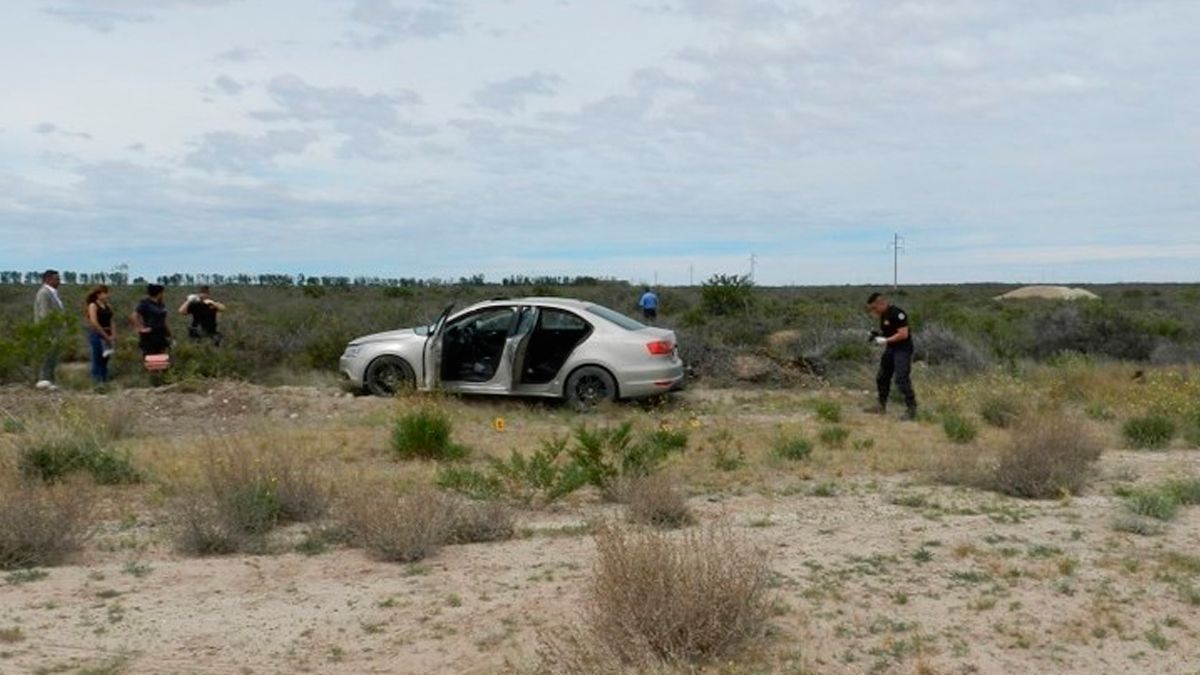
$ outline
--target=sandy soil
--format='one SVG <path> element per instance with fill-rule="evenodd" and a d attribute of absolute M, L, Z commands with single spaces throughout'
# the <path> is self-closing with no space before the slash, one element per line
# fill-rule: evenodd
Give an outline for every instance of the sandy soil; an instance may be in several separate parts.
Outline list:
<path fill-rule="evenodd" d="M 776 628 L 755 671 L 829 673 L 1196 673 L 1200 663 L 1200 617 L 1181 589 L 1200 582 L 1200 508 L 1186 509 L 1157 537 L 1114 532 L 1110 524 L 1120 505 L 1111 488 L 1133 477 L 1148 479 L 1185 471 L 1200 473 L 1200 453 L 1111 451 L 1102 459 L 1102 479 L 1086 497 L 1054 502 L 1017 501 L 982 492 L 930 485 L 910 475 L 786 475 L 760 488 L 699 489 L 691 501 L 703 522 L 730 525 L 770 553 L 778 576 Z M 419 565 L 384 564 L 346 548 L 311 556 L 293 553 L 202 559 L 180 557 L 163 542 L 153 516 L 108 523 L 76 565 L 47 569 L 45 578 L 26 580 L 9 575 L 0 587 L 0 673 L 473 673 L 524 672 L 534 663 L 539 636 L 576 623 L 594 549 L 584 524 L 619 515 L 615 507 L 585 499 L 548 510 L 521 513 L 522 536 L 509 542 L 448 547 Z M 195 394 L 132 392 L 142 428 L 153 430 L 186 412 L 231 430 L 271 420 L 273 424 L 369 426 L 393 404 L 305 388 L 262 390 L 230 386 Z M 689 401 L 736 407 L 732 393 L 692 392 Z M 761 424 L 777 424 L 795 413 L 763 412 Z M 0 403 L 17 408 L 15 391 Z"/>

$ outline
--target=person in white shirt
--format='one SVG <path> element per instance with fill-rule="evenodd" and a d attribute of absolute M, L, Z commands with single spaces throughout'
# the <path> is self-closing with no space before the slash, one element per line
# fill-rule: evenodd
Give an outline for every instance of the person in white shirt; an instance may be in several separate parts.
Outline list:
<path fill-rule="evenodd" d="M 45 271 L 42 278 L 44 284 L 39 288 L 34 300 L 34 322 L 44 322 L 53 319 L 55 315 L 64 311 L 64 305 L 58 291 L 61 281 L 60 276 L 57 270 L 50 269 Z M 40 366 L 36 388 L 46 390 L 56 390 L 55 377 L 59 355 L 57 346 L 52 346 L 45 355 Z"/>

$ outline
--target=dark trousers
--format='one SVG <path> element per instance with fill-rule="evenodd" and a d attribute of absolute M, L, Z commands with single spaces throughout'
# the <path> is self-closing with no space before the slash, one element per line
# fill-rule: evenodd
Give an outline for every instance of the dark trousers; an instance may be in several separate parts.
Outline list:
<path fill-rule="evenodd" d="M 109 358 L 103 356 L 103 352 L 105 348 L 104 338 L 97 332 L 93 330 L 89 330 L 88 335 L 88 339 L 91 352 L 91 375 L 94 383 L 99 384 L 103 384 L 107 382 L 109 378 L 108 367 Z"/>
<path fill-rule="evenodd" d="M 890 395 L 892 383 L 894 378 L 896 386 L 904 397 L 906 405 L 909 409 L 916 409 L 917 402 L 911 379 L 911 369 L 913 353 L 913 349 L 910 345 L 905 347 L 899 347 L 891 346 L 887 347 L 882 356 L 877 378 L 879 400 L 882 405 L 886 405 Z"/>
<path fill-rule="evenodd" d="M 658 313 L 657 308 L 643 308 L 643 312 L 644 318 L 649 320 L 653 320 L 657 319 Z"/>

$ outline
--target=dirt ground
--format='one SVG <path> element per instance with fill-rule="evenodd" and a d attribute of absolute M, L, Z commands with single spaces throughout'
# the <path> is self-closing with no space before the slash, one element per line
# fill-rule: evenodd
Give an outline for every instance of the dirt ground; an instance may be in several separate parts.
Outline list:
<path fill-rule="evenodd" d="M 770 553 L 778 594 L 771 637 L 744 666 L 715 666 L 713 672 L 848 673 L 1200 673 L 1200 618 L 1193 593 L 1200 580 L 1200 508 L 1186 509 L 1156 537 L 1117 532 L 1110 525 L 1121 507 L 1116 487 L 1200 472 L 1200 452 L 1109 450 L 1101 460 L 1100 477 L 1085 496 L 1057 501 L 1020 501 L 985 492 L 931 484 L 913 467 L 942 441 L 938 427 L 872 418 L 852 411 L 858 392 L 843 392 L 851 438 L 872 441 L 820 452 L 802 466 L 768 461 L 763 447 L 780 428 L 818 428 L 802 393 L 696 390 L 661 408 L 622 405 L 592 418 L 690 425 L 694 448 L 676 464 L 702 523 L 729 526 Z M 359 550 L 340 548 L 307 556 L 291 549 L 272 555 L 188 558 L 171 550 L 153 485 L 116 489 L 106 497 L 104 529 L 73 565 L 8 576 L 0 583 L 0 673 L 524 673 L 533 668 L 540 637 L 576 624 L 594 553 L 590 526 L 620 515 L 619 508 L 588 495 L 519 515 L 520 536 L 508 542 L 447 547 L 419 564 L 376 563 Z M 137 457 L 160 466 L 216 437 L 271 433 L 318 443 L 340 461 L 383 467 L 387 423 L 400 403 L 344 395 L 333 388 L 275 388 L 222 385 L 200 391 L 131 391 L 115 393 L 136 426 L 129 445 Z M 462 401 L 455 436 L 484 452 L 503 452 L 578 423 L 573 412 L 540 404 Z M 0 393 L 0 407 L 20 413 L 92 399 L 83 393 L 42 396 L 9 388 Z M 748 459 L 741 470 L 712 470 L 705 438 L 732 431 Z M 509 421 L 503 434 L 486 431 L 498 415 Z M 427 467 L 391 467 L 421 475 Z M 280 535 L 301 538 L 301 525 Z"/>

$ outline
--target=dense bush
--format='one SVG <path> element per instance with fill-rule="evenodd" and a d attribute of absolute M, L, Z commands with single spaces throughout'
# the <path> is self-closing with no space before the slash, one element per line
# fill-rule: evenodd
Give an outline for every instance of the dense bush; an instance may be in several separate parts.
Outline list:
<path fill-rule="evenodd" d="M 979 403 L 979 414 L 984 421 L 992 426 L 999 428 L 1009 428 L 1022 414 L 1025 408 L 1024 401 L 1015 394 L 1007 392 L 986 394 Z"/>
<path fill-rule="evenodd" d="M 782 435 L 776 441 L 773 448 L 773 452 L 776 456 L 789 461 L 800 461 L 808 458 L 811 454 L 813 450 L 813 444 L 807 437 L 797 434 L 795 435 Z"/>
<path fill-rule="evenodd" d="M 1075 302 L 1056 307 L 1034 324 L 1033 339 L 1031 351 L 1034 356 L 1044 358 L 1066 351 L 1100 355 L 1121 359 L 1140 361 L 1148 359 L 1155 345 L 1152 337 L 1141 331 L 1134 321 L 1126 314 L 1102 302 Z"/>
<path fill-rule="evenodd" d="M 452 442 L 451 438 L 452 424 L 450 417 L 444 410 L 431 406 L 425 406 L 415 411 L 404 414 L 396 421 L 392 436 L 392 450 L 401 459 L 426 459 L 441 460 L 460 459 L 470 452 L 467 447 Z"/>
<path fill-rule="evenodd" d="M 980 350 L 950 329 L 935 323 L 927 323 L 914 337 L 915 351 L 914 358 L 936 367 L 948 367 L 964 373 L 970 373 L 980 371 L 988 365 L 988 360 Z"/>
<path fill-rule="evenodd" d="M 81 484 L 48 486 L 22 482 L 0 485 L 0 569 L 13 569 L 61 564 L 80 550 L 93 531 L 94 515 L 94 501 L 91 489 Z"/>
<path fill-rule="evenodd" d="M 668 529 L 680 528 L 692 524 L 695 519 L 686 498 L 667 474 L 661 472 L 654 474 L 629 479 L 622 485 L 620 498 L 625 504 L 627 518 L 630 522 Z"/>
<path fill-rule="evenodd" d="M 431 490 L 422 490 L 405 497 L 363 488 L 344 495 L 338 506 L 338 516 L 350 544 L 364 549 L 373 556 L 383 561 L 409 563 L 419 561 L 431 555 L 445 545 L 492 542 L 510 539 L 515 531 L 513 514 L 505 505 L 486 502 L 466 502 L 458 498 Z"/>
<path fill-rule="evenodd" d="M 1174 421 L 1163 415 L 1148 415 L 1129 419 L 1123 427 L 1124 437 L 1131 447 L 1141 449 L 1161 449 L 1167 447 L 1177 434 L 1177 427 Z"/>
<path fill-rule="evenodd" d="M 613 427 L 577 427 L 572 435 L 543 441 L 538 449 L 528 454 L 513 450 L 506 459 L 488 458 L 486 468 L 466 467 L 452 465 L 440 468 L 437 479 L 438 486 L 475 498 L 493 498 L 502 494 L 524 503 L 549 503 L 588 485 L 598 488 L 607 498 L 614 498 L 620 480 L 647 476 L 655 472 L 670 454 L 685 450 L 689 439 L 683 431 L 659 429 L 637 438 L 630 423 Z"/>
<path fill-rule="evenodd" d="M 88 475 L 99 484 L 113 484 L 134 483 L 141 480 L 141 474 L 133 465 L 129 455 L 112 449 L 102 444 L 103 439 L 93 433 L 68 427 L 48 432 L 40 437 L 28 439 L 18 448 L 18 465 L 24 476 L 47 482 L 61 481 L 74 474 L 83 473 Z"/>
<path fill-rule="evenodd" d="M 749 312 L 754 300 L 754 285 L 748 276 L 717 274 L 706 280 L 701 289 L 701 299 L 704 310 L 710 315 L 721 316 Z"/>
<path fill-rule="evenodd" d="M 215 450 L 206 458 L 201 484 L 182 486 L 172 505 L 172 522 L 176 547 L 183 552 L 198 555 L 213 555 L 264 549 L 266 534 L 279 525 L 317 520 L 327 512 L 331 498 L 331 489 L 317 467 L 300 456 L 284 451 L 266 451 L 230 446 Z"/>
<path fill-rule="evenodd" d="M 697 662 L 729 658 L 765 634 L 771 607 L 771 573 L 764 554 L 728 531 L 715 529 L 687 532 L 681 536 L 669 536 L 653 530 L 637 531 L 604 526 L 596 535 L 598 561 L 587 594 L 587 621 L 596 639 L 627 663 L 643 661 L 646 651 L 663 662 Z"/>
<path fill-rule="evenodd" d="M 1003 449 L 984 485 L 1002 493 L 1025 498 L 1042 499 L 1081 493 L 1094 473 L 1094 468 L 1101 455 L 1100 445 L 1074 418 L 1061 416 L 1041 416 L 1028 419 L 1015 430 L 1007 446 Z"/>
<path fill-rule="evenodd" d="M 978 428 L 972 420 L 958 412 L 947 412 L 942 419 L 943 430 L 948 439 L 955 443 L 965 444 L 973 442 L 978 434 Z"/>

